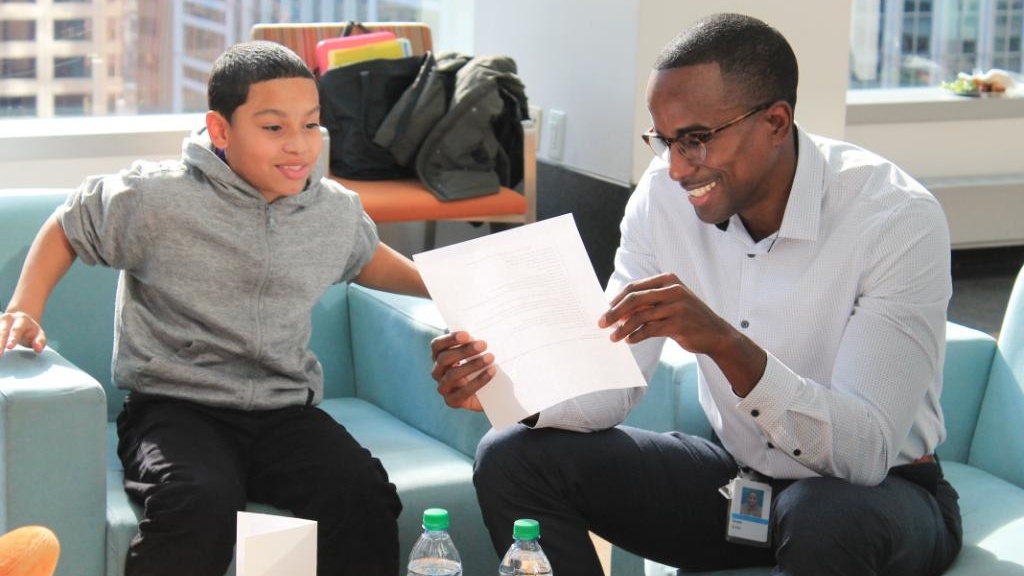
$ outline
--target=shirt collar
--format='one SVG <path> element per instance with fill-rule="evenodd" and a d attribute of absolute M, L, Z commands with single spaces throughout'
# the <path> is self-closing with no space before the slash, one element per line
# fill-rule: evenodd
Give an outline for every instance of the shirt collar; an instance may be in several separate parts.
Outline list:
<path fill-rule="evenodd" d="M 801 130 L 794 124 L 798 140 L 798 156 L 796 170 L 791 190 L 779 232 L 779 237 L 806 240 L 814 240 L 818 238 L 825 184 L 825 160 L 819 149 L 805 131 Z"/>
<path fill-rule="evenodd" d="M 806 240 L 815 240 L 818 236 L 824 192 L 825 160 L 812 139 L 794 123 L 798 141 L 798 155 L 796 171 L 779 232 L 777 237 Z M 739 219 L 739 215 L 733 215 L 730 219 L 714 225 L 721 231 L 727 231 L 733 219 Z"/>

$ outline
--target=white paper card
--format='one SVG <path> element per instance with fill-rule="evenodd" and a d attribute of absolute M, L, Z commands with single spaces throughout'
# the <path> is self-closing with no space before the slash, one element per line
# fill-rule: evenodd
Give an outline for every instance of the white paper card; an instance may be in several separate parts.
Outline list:
<path fill-rule="evenodd" d="M 565 215 L 414 255 L 414 260 L 439 311 L 452 332 L 460 329 L 487 343 L 498 367 L 494 379 L 476 394 L 494 428 L 503 428 L 560 402 L 594 391 L 647 385 L 626 343 L 609 341 L 610 329 L 597 328 L 598 319 L 609 307 L 571 215 Z"/>
<path fill-rule="evenodd" d="M 236 564 L 237 576 L 316 576 L 317 560 L 317 522 L 309 520 L 273 515 L 243 512 L 239 512 L 237 518 Z"/>

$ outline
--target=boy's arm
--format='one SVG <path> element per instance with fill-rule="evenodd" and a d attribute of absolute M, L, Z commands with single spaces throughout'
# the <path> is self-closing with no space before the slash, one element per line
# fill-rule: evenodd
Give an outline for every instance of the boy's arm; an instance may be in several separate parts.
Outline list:
<path fill-rule="evenodd" d="M 413 262 L 383 243 L 379 243 L 377 248 L 371 260 L 366 264 L 355 278 L 355 282 L 365 287 L 398 293 L 418 296 L 429 297 L 425 286 Z"/>
<path fill-rule="evenodd" d="M 38 353 L 42 351 L 46 343 L 45 333 L 39 324 L 51 292 L 73 263 L 76 255 L 56 217 L 51 216 L 43 225 L 33 242 L 27 256 L 11 301 L 5 312 L 0 315 L 0 354 L 18 344 L 30 347 Z"/>

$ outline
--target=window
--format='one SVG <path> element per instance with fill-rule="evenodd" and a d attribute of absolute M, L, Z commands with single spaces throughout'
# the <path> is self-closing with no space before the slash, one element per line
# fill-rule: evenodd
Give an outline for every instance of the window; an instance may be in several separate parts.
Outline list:
<path fill-rule="evenodd" d="M 57 95 L 54 100 L 55 108 L 55 114 L 59 116 L 80 116 L 86 113 L 89 100 L 89 96 L 84 94 L 67 94 L 65 95 Z"/>
<path fill-rule="evenodd" d="M 36 61 L 34 57 L 26 58 L 4 58 L 0 59 L 0 77 L 7 78 L 28 79 L 32 79 L 36 77 Z"/>
<path fill-rule="evenodd" d="M 86 19 L 70 19 L 68 20 L 58 20 L 54 21 L 54 40 L 87 41 L 91 39 L 91 29 Z"/>
<path fill-rule="evenodd" d="M 77 57 L 60 57 L 54 58 L 54 78 L 89 78 L 91 75 L 91 59 L 82 55 Z"/>
<path fill-rule="evenodd" d="M 36 22 L 31 20 L 5 20 L 0 23 L 0 42 L 17 41 L 34 41 L 36 38 Z"/>
<path fill-rule="evenodd" d="M 1021 39 L 1024 34 L 1024 0 L 904 0 L 900 2 L 889 0 L 855 0 L 851 35 L 851 67 L 850 88 L 896 88 L 918 86 L 933 86 L 955 79 L 958 73 L 1001 68 L 1017 74 L 1024 72 L 1021 66 Z"/>
<path fill-rule="evenodd" d="M 36 116 L 36 100 L 35 96 L 0 96 L 0 115 L 16 117 L 23 116 Z"/>
<path fill-rule="evenodd" d="M 0 97 L 15 98 L 0 108 L 0 119 L 7 115 L 25 116 L 27 110 L 44 114 L 71 114 L 75 109 L 87 114 L 183 113 L 206 110 L 205 84 L 213 61 L 230 45 L 248 39 L 250 27 L 259 22 L 424 21 L 433 28 L 435 47 L 446 47 L 438 24 L 443 6 L 457 0 L 194 0 L 159 1 L 119 0 L 52 0 L 30 10 L 0 8 L 0 55 L 9 60 L 0 71 Z M 46 99 L 61 91 L 48 84 L 67 82 L 90 82 L 88 89 L 76 84 L 75 90 L 94 94 L 97 101 L 86 106 L 75 100 L 35 102 L 29 107 L 12 85 L 4 85 L 3 79 L 32 77 L 39 87 L 30 93 Z M 53 62 L 54 72 L 29 66 L 22 58 L 32 56 L 39 62 Z M 0 4 L 30 4 L 35 0 L 0 0 Z M 51 35 L 55 42 L 39 42 L 38 34 Z M 102 72 L 93 76 L 92 66 L 100 67 Z"/>

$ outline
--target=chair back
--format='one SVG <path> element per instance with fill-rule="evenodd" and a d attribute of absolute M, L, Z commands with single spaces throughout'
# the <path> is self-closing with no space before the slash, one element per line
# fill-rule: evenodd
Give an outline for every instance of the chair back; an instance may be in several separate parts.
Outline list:
<path fill-rule="evenodd" d="M 318 67 L 316 52 L 316 44 L 321 40 L 343 36 L 347 23 L 336 23 L 289 23 L 255 24 L 251 31 L 251 40 L 263 40 L 276 42 L 289 48 L 301 57 L 313 71 Z M 409 40 L 413 55 L 421 55 L 432 50 L 432 39 L 429 25 L 417 22 L 389 22 L 385 23 L 363 23 L 361 29 L 358 25 L 352 27 L 350 35 L 385 31 L 392 32 L 395 36 Z"/>
<path fill-rule="evenodd" d="M 972 445 L 969 464 L 976 466 L 1018 485 L 1024 487 L 1024 459 L 1020 458 L 1024 451 L 1024 429 L 1020 421 L 1024 411 L 1024 267 L 1017 278 L 1008 303 L 998 342 L 998 346 Z"/>

